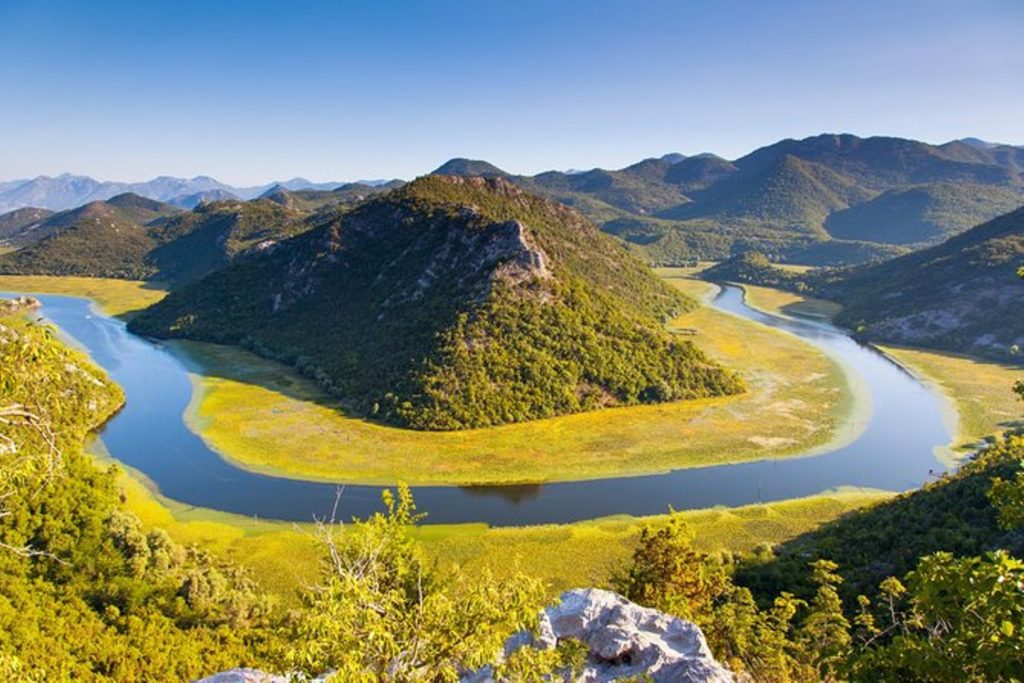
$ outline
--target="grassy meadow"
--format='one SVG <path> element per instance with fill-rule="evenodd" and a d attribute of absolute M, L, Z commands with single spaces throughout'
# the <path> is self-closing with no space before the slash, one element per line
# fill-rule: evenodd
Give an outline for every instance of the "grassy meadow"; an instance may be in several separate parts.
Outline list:
<path fill-rule="evenodd" d="M 151 282 L 100 278 L 53 276 L 22 276 L 0 275 L 0 291 L 11 291 L 84 297 L 92 299 L 103 313 L 109 315 L 124 318 L 130 317 L 132 313 L 147 307 L 166 296 L 166 290 Z"/>
<path fill-rule="evenodd" d="M 955 353 L 905 347 L 877 345 L 881 350 L 945 396 L 950 405 L 949 417 L 955 424 L 952 448 L 962 453 L 970 449 L 985 437 L 1024 424 L 1024 412 L 1018 396 L 1010 390 L 1016 381 L 1024 380 L 1024 367 L 975 358 Z M 830 319 L 842 308 L 839 304 L 770 288 L 744 285 L 747 304 L 769 313 L 801 315 Z"/>
<path fill-rule="evenodd" d="M 698 330 L 693 343 L 745 377 L 751 390 L 740 396 L 611 409 L 485 429 L 450 432 L 428 432 L 399 429 L 347 416 L 341 406 L 291 369 L 236 348 L 188 342 L 171 344 L 191 369 L 196 392 L 186 420 L 215 449 L 242 466 L 261 472 L 300 478 L 382 484 L 404 481 L 412 485 L 544 482 L 628 475 L 789 455 L 829 444 L 848 411 L 852 397 L 841 368 L 819 351 L 792 336 L 703 306 L 671 322 L 670 328 Z M 677 277 L 670 282 L 701 299 L 713 290 L 713 285 Z"/>

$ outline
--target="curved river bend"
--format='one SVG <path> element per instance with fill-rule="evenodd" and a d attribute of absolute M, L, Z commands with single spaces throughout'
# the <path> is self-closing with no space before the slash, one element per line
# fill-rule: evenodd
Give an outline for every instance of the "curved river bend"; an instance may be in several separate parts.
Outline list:
<path fill-rule="evenodd" d="M 717 308 L 795 334 L 840 360 L 866 386 L 872 410 L 861 435 L 850 444 L 819 455 L 679 470 L 655 475 L 525 486 L 456 487 L 436 486 L 414 487 L 416 502 L 433 523 L 485 522 L 494 525 L 561 523 L 617 514 L 646 515 L 664 513 L 671 504 L 676 510 L 739 505 L 805 496 L 844 485 L 900 491 L 919 486 L 946 468 L 932 455 L 935 448 L 950 442 L 940 398 L 879 352 L 859 344 L 829 324 L 764 314 L 745 305 L 741 289 L 727 285 L 713 302 Z M 97 313 L 87 299 L 36 294 L 43 303 L 42 313 L 88 352 L 126 392 L 127 404 L 99 433 L 110 455 L 146 475 L 163 495 L 186 504 L 263 518 L 302 521 L 330 515 L 339 485 L 269 476 L 245 471 L 209 448 L 182 420 L 193 390 L 184 365 L 162 346 L 128 333 L 121 321 Z M 380 508 L 380 486 L 346 485 L 338 509 L 341 518 L 366 515 Z"/>

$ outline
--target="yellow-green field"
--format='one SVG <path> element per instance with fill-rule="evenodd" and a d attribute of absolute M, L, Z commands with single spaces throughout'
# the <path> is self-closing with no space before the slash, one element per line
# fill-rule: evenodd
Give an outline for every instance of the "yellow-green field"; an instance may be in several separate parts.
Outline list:
<path fill-rule="evenodd" d="M 792 316 L 798 315 L 830 320 L 842 309 L 841 305 L 831 301 L 803 296 L 781 290 L 744 284 L 745 300 L 750 306 L 769 313 Z"/>
<path fill-rule="evenodd" d="M 629 555 L 643 525 L 664 525 L 666 515 L 641 518 L 622 516 L 569 524 L 520 527 L 490 527 L 484 524 L 426 525 L 415 528 L 414 535 L 437 562 L 460 565 L 473 572 L 485 568 L 499 576 L 521 571 L 546 581 L 552 595 L 570 587 L 604 584 L 610 569 Z M 204 509 L 187 507 L 155 495 L 136 475 L 122 474 L 120 481 L 127 508 L 136 513 L 147 527 L 164 527 L 180 543 L 196 545 L 249 568 L 265 588 L 288 604 L 296 600 L 298 590 L 316 581 L 321 551 L 311 526 L 263 521 Z M 888 498 L 893 494 L 867 490 L 843 490 L 809 498 L 735 508 L 721 508 L 680 512 L 695 535 L 695 545 L 705 551 L 748 551 L 762 543 L 777 544 L 853 510 Z"/>
<path fill-rule="evenodd" d="M 812 346 L 782 332 L 704 307 L 673 321 L 672 327 L 698 329 L 692 341 L 746 378 L 751 391 L 735 397 L 613 409 L 480 430 L 438 433 L 397 429 L 351 417 L 309 381 L 283 365 L 265 360 L 236 348 L 192 343 L 173 344 L 192 371 L 196 392 L 187 414 L 188 423 L 215 449 L 246 468 L 281 476 L 364 483 L 452 484 L 538 482 L 619 476 L 788 455 L 828 445 L 850 408 L 851 395 L 842 369 Z M 708 283 L 676 278 L 671 283 L 701 298 L 714 289 Z"/>
<path fill-rule="evenodd" d="M 89 298 L 95 301 L 100 310 L 111 316 L 128 317 L 134 312 L 142 309 L 162 299 L 167 292 L 158 285 L 149 282 L 98 278 L 43 276 L 16 276 L 2 275 L 0 279 L 0 290 L 76 296 Z"/>
<path fill-rule="evenodd" d="M 967 449 L 984 437 L 1012 427 L 1024 425 L 1024 406 L 1011 389 L 1016 381 L 1024 380 L 1024 368 L 971 358 L 955 354 L 900 347 L 884 346 L 882 350 L 925 380 L 931 383 L 951 400 L 955 406 L 953 413 L 956 423 L 954 446 Z"/>
<path fill-rule="evenodd" d="M 952 353 L 912 348 L 878 345 L 880 349 L 943 394 L 950 403 L 949 417 L 954 424 L 954 442 L 950 445 L 961 451 L 969 449 L 983 438 L 1010 428 L 1024 425 L 1024 406 L 1010 389 L 1016 381 L 1024 380 L 1024 367 L 983 360 Z M 830 320 L 842 308 L 833 302 L 805 297 L 785 291 L 748 285 L 744 285 L 747 304 L 769 313 L 810 315 Z"/>
<path fill-rule="evenodd" d="M 0 245 L 0 255 L 1 255 L 15 251 L 16 249 L 13 247 L 1 244 Z"/>

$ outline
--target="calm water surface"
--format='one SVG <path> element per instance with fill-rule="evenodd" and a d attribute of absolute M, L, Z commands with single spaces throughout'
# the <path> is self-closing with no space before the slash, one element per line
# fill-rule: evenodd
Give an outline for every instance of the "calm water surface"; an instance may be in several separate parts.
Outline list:
<path fill-rule="evenodd" d="M 844 485 L 899 490 L 917 487 L 946 469 L 933 455 L 935 447 L 949 443 L 951 436 L 943 420 L 943 400 L 882 354 L 857 343 L 832 325 L 765 314 L 744 305 L 742 290 L 727 285 L 713 302 L 717 308 L 795 334 L 840 360 L 864 386 L 872 404 L 865 424 L 847 425 L 844 429 L 864 429 L 852 443 L 821 455 L 687 469 L 657 475 L 526 486 L 460 487 L 429 486 L 413 488 L 418 507 L 429 512 L 429 523 L 481 522 L 509 525 L 569 522 L 616 514 L 646 515 L 664 513 L 670 505 L 677 509 L 733 506 L 805 496 Z M 186 426 L 182 418 L 193 392 L 184 365 L 163 346 L 128 333 L 123 322 L 98 313 L 87 299 L 36 294 L 43 303 L 42 314 L 80 345 L 125 391 L 127 404 L 99 433 L 111 456 L 147 475 L 166 497 L 191 505 L 264 518 L 303 521 L 330 515 L 339 485 L 255 474 L 236 467 L 210 448 Z M 364 516 L 380 508 L 380 487 L 345 484 L 339 508 L 341 517 Z"/>

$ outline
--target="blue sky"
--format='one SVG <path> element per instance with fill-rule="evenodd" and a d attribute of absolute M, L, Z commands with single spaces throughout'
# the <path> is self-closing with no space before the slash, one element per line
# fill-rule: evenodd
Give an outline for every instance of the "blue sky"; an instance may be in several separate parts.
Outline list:
<path fill-rule="evenodd" d="M 731 159 L 777 139 L 831 132 L 896 135 L 938 142 L 969 135 L 1024 145 L 1024 4 L 1021 0 L 805 2 L 486 1 L 248 2 L 217 1 L 63 2 L 0 0 L 0 180 L 69 171 L 106 179 L 141 180 L 155 176 L 208 174 L 238 185 L 301 175 L 316 180 L 416 176 L 455 156 L 485 158 L 512 172 L 530 173 L 552 168 L 619 167 L 651 155 L 713 151 Z"/>

